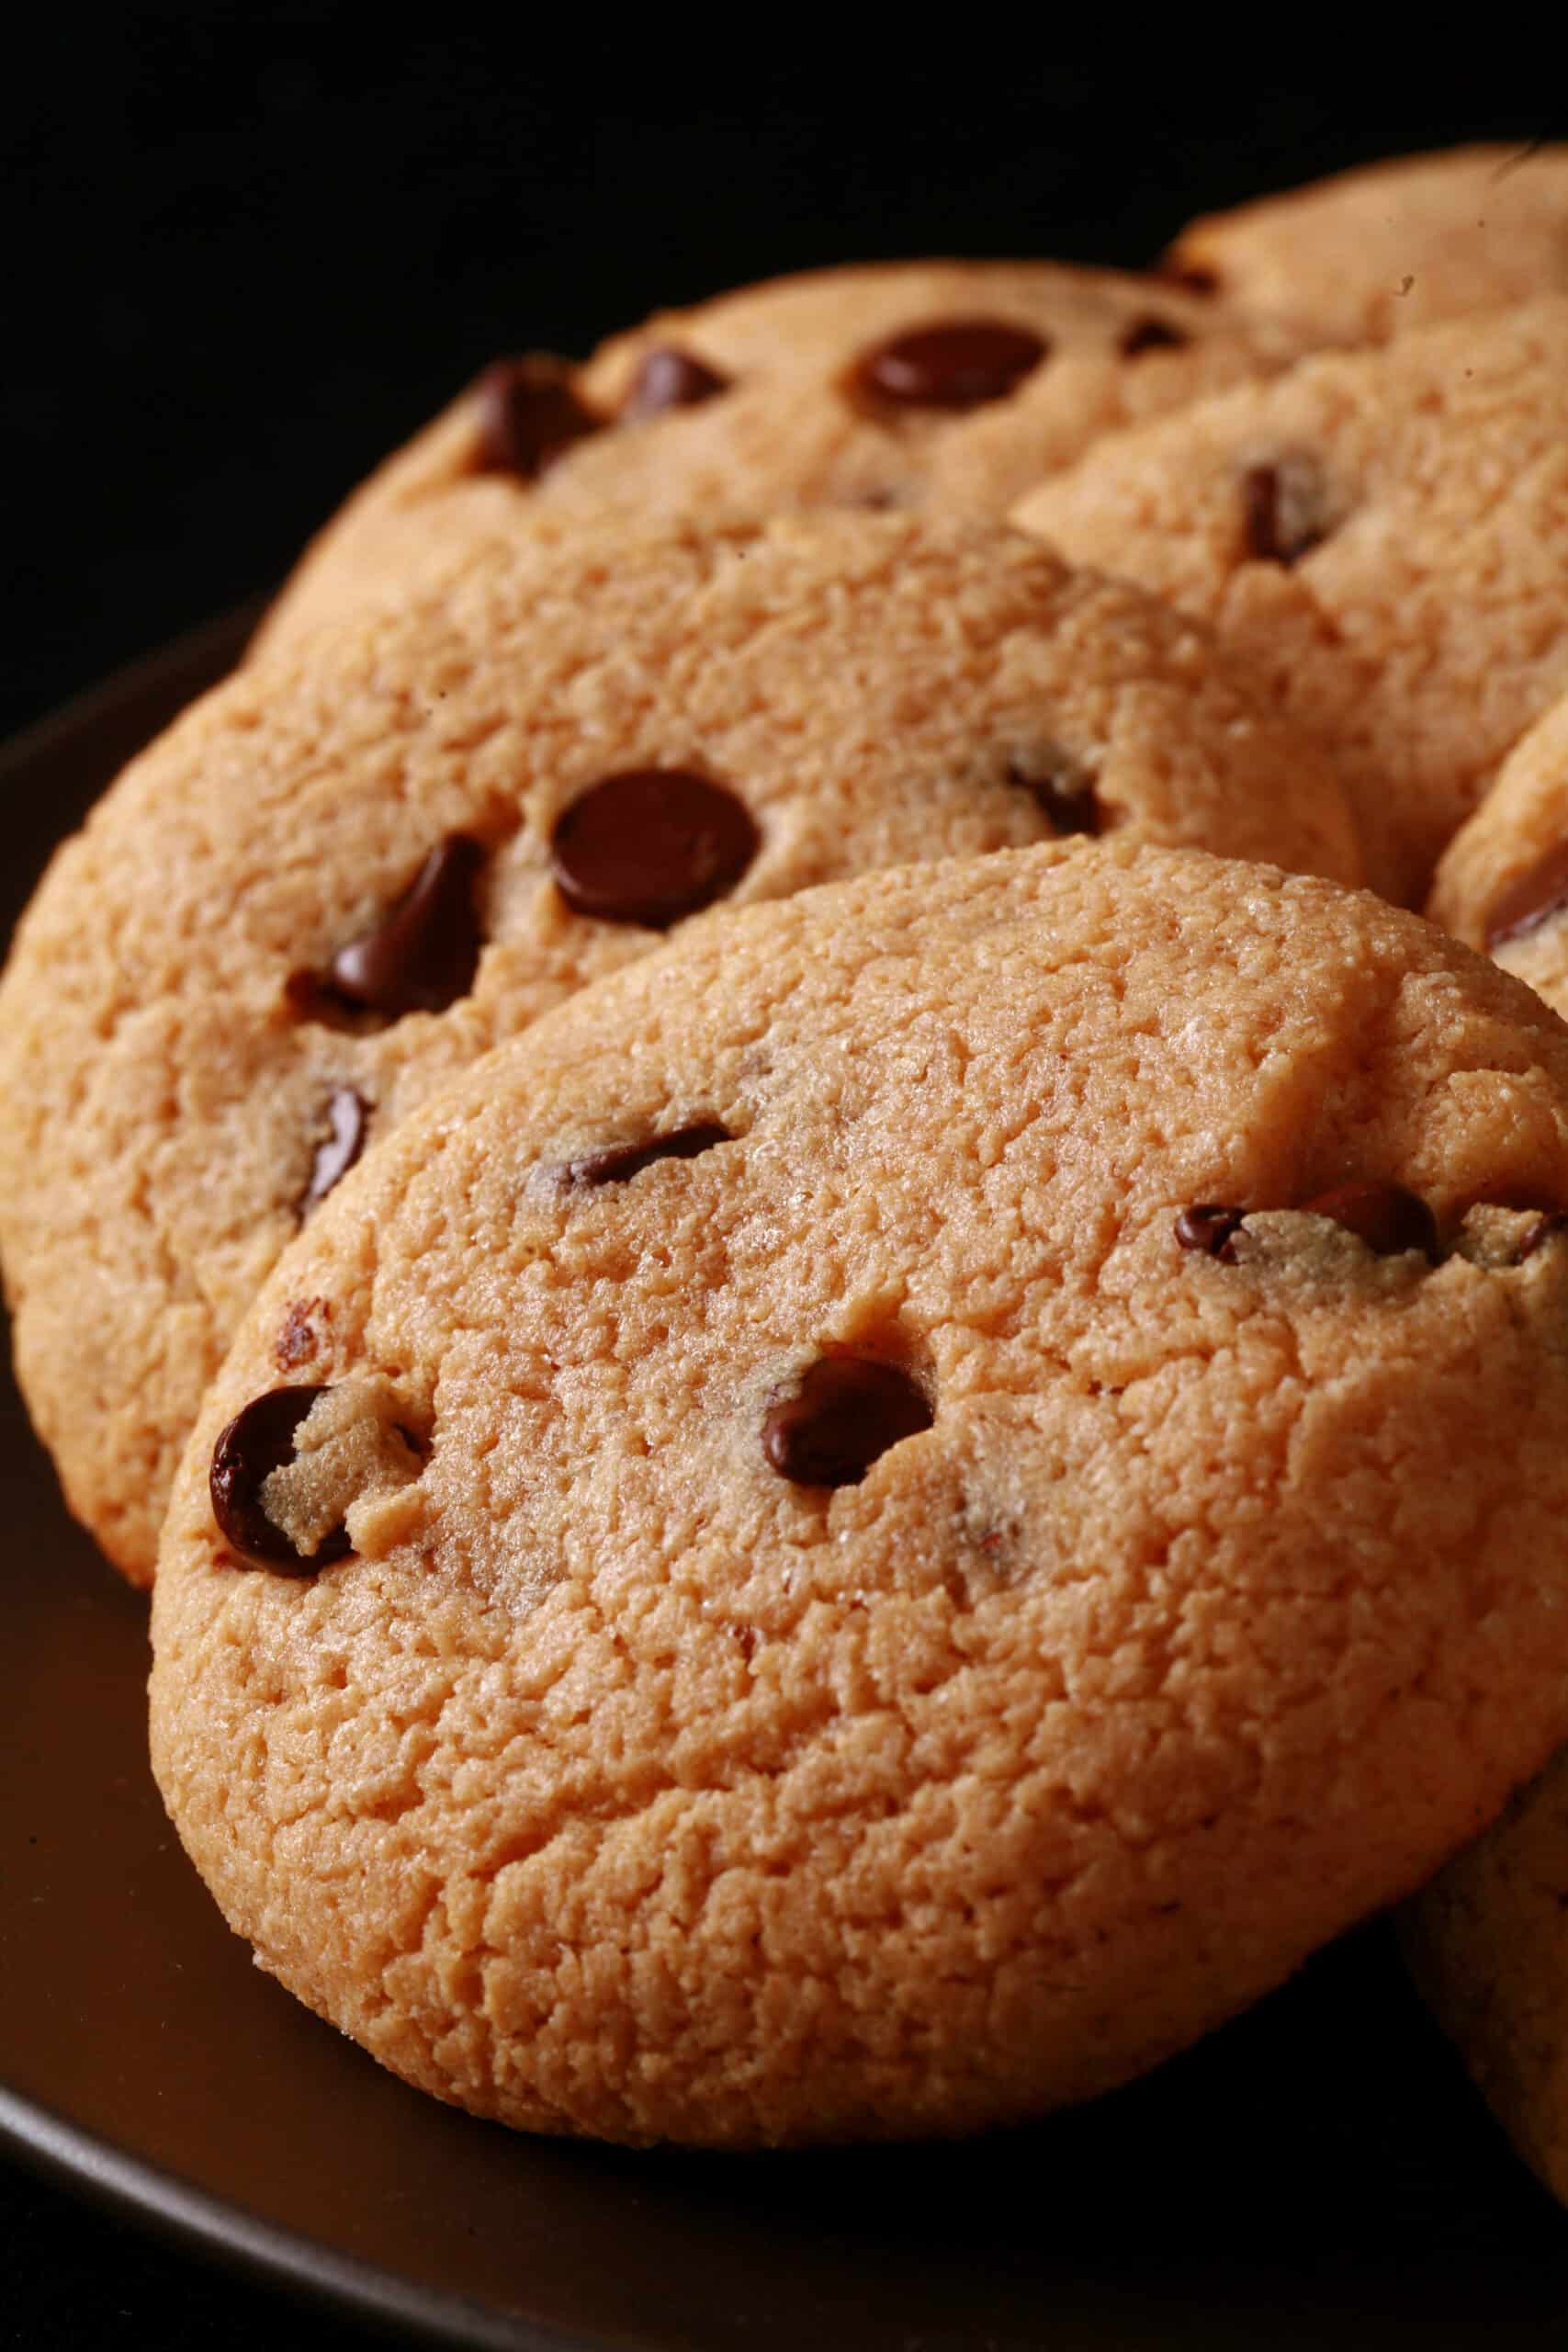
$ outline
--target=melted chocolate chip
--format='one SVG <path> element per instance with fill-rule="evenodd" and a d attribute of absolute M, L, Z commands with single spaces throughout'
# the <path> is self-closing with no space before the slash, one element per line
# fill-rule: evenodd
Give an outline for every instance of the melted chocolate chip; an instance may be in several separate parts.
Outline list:
<path fill-rule="evenodd" d="M 1514 1263 L 1520 1266 L 1544 1246 L 1568 1232 L 1568 1215 L 1549 1211 L 1538 1216 L 1520 1237 L 1515 1251 Z"/>
<path fill-rule="evenodd" d="M 339 951 L 332 962 L 324 987 L 349 1004 L 394 1017 L 416 1011 L 441 1012 L 469 990 L 482 943 L 474 901 L 474 883 L 486 857 L 480 843 L 464 833 L 452 833 L 430 852 L 404 895 L 372 929 Z"/>
<path fill-rule="evenodd" d="M 1009 763 L 1008 781 L 1032 793 L 1057 836 L 1095 835 L 1100 831 L 1102 818 L 1091 772 L 1070 753 L 1054 747 L 1026 763 L 1017 760 Z"/>
<path fill-rule="evenodd" d="M 1206 297 L 1215 294 L 1220 290 L 1221 279 L 1217 271 L 1211 266 L 1184 261 L 1179 257 L 1168 257 L 1160 266 L 1158 275 L 1168 282 L 1180 286 L 1190 292 Z"/>
<path fill-rule="evenodd" d="M 728 390 L 730 379 L 692 354 L 671 345 L 654 346 L 643 358 L 620 409 L 622 419 L 636 421 L 680 408 L 701 404 Z"/>
<path fill-rule="evenodd" d="M 209 1475 L 209 1490 L 213 1512 L 222 1535 L 243 1565 L 305 1577 L 346 1555 L 351 1546 L 346 1530 L 341 1526 L 325 1537 L 310 1558 L 299 1554 L 286 1534 L 267 1518 L 261 1498 L 266 1477 L 293 1460 L 295 1433 L 324 1389 L 319 1385 L 284 1386 L 255 1398 L 220 1433 L 213 1453 Z"/>
<path fill-rule="evenodd" d="M 665 1159 L 691 1159 L 730 1139 L 728 1132 L 719 1122 L 705 1121 L 655 1136 L 643 1143 L 611 1146 L 565 1163 L 551 1171 L 559 1183 L 573 1190 L 627 1181 L 650 1164 Z"/>
<path fill-rule="evenodd" d="M 1509 941 L 1529 934 L 1568 909 L 1568 841 L 1550 850 L 1507 886 L 1488 912 L 1484 941 L 1489 951 Z"/>
<path fill-rule="evenodd" d="M 771 1403 L 763 1423 L 763 1444 L 768 1463 L 784 1477 L 799 1485 L 831 1487 L 858 1483 L 874 1461 L 893 1445 L 931 1427 L 934 1417 L 929 1402 L 908 1375 L 892 1364 L 870 1359 L 840 1356 L 818 1359 L 806 1372 L 792 1394 Z"/>
<path fill-rule="evenodd" d="M 1203 1204 L 1184 1208 L 1176 1217 L 1173 1229 L 1177 1242 L 1184 1250 L 1197 1250 L 1227 1263 L 1234 1262 L 1233 1239 L 1247 1213 L 1239 1207 Z"/>
<path fill-rule="evenodd" d="M 964 410 L 1008 396 L 1048 356 L 1049 345 L 1040 334 L 1002 321 L 985 318 L 950 321 L 906 331 L 873 348 L 857 364 L 852 382 L 860 391 L 880 401 L 904 406 Z"/>
<path fill-rule="evenodd" d="M 1395 1183 L 1353 1182 L 1325 1192 L 1300 1204 L 1304 1212 L 1327 1217 L 1357 1235 L 1368 1247 L 1380 1255 L 1394 1255 L 1416 1250 L 1436 1263 L 1441 1252 L 1435 1217 L 1426 1203 L 1407 1189 Z"/>
<path fill-rule="evenodd" d="M 1134 320 L 1123 332 L 1118 346 L 1122 356 L 1132 358 L 1153 349 L 1185 347 L 1191 339 L 1185 330 L 1154 313 L 1149 313 Z"/>
<path fill-rule="evenodd" d="M 1251 558 L 1291 566 L 1325 540 L 1329 529 L 1325 484 L 1320 466 L 1310 454 L 1297 451 L 1272 463 L 1249 466 L 1241 476 L 1245 545 Z"/>
<path fill-rule="evenodd" d="M 527 480 L 538 477 L 573 444 L 600 429 L 601 422 L 579 401 L 570 383 L 570 371 L 561 363 L 541 356 L 499 359 L 480 376 L 472 391 L 478 409 L 479 438 L 479 471 L 507 471 Z"/>
<path fill-rule="evenodd" d="M 732 888 L 756 855 L 761 838 L 750 814 L 732 791 L 702 775 L 676 768 L 650 768 L 615 774 L 595 784 L 569 807 L 556 823 L 551 841 L 552 872 L 562 896 L 577 912 L 594 918 L 661 929 L 709 904 Z"/>
<path fill-rule="evenodd" d="M 330 1132 L 316 1147 L 309 1185 L 298 1206 L 302 1218 L 320 1204 L 361 1156 L 368 1130 L 370 1107 L 354 1088 L 342 1086 L 332 1089 L 324 1106 Z"/>

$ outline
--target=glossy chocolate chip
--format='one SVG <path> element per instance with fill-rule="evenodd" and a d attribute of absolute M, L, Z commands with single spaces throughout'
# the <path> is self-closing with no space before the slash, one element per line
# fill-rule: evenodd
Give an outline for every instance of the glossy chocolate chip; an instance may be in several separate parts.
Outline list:
<path fill-rule="evenodd" d="M 576 1190 L 625 1182 L 653 1163 L 666 1159 L 691 1159 L 730 1139 L 728 1132 L 720 1123 L 705 1120 L 653 1137 L 644 1142 L 612 1146 L 563 1163 L 551 1171 L 560 1184 Z"/>
<path fill-rule="evenodd" d="M 303 1217 L 323 1200 L 361 1155 L 369 1128 L 369 1106 L 353 1087 L 340 1086 L 332 1090 L 323 1107 L 330 1132 L 317 1144 L 309 1185 L 298 1206 Z"/>
<path fill-rule="evenodd" d="M 1155 349 L 1185 347 L 1191 339 L 1185 330 L 1154 313 L 1149 313 L 1134 320 L 1122 333 L 1118 347 L 1124 357 L 1133 357 Z"/>
<path fill-rule="evenodd" d="M 1549 851 L 1506 886 L 1488 912 L 1484 941 L 1489 951 L 1542 927 L 1568 908 L 1568 844 L 1566 841 Z"/>
<path fill-rule="evenodd" d="M 222 1430 L 213 1453 L 209 1476 L 212 1510 L 223 1537 L 242 1565 L 305 1577 L 344 1556 L 351 1548 L 346 1529 L 340 1527 L 328 1535 L 309 1558 L 299 1554 L 286 1534 L 266 1517 L 261 1498 L 266 1477 L 293 1460 L 295 1433 L 324 1389 L 320 1385 L 284 1386 L 255 1398 Z"/>
<path fill-rule="evenodd" d="M 552 872 L 562 896 L 577 912 L 601 920 L 663 929 L 726 894 L 747 870 L 761 842 L 757 828 L 744 804 L 727 787 L 700 774 L 675 768 L 650 768 L 618 773 L 598 782 L 570 805 L 558 820 L 551 838 Z"/>
<path fill-rule="evenodd" d="M 727 390 L 730 379 L 692 354 L 671 345 L 654 346 L 643 358 L 619 411 L 624 419 L 635 421 L 681 408 L 701 404 Z"/>
<path fill-rule="evenodd" d="M 1033 332 L 997 319 L 953 320 L 908 330 L 874 347 L 859 361 L 853 379 L 859 390 L 880 401 L 905 406 L 964 410 L 1006 397 L 1048 356 L 1048 342 Z"/>
<path fill-rule="evenodd" d="M 332 962 L 326 984 L 331 992 L 353 1006 L 396 1017 L 416 1011 L 441 1012 L 469 990 L 476 970 L 481 941 L 473 888 L 486 854 L 480 843 L 464 833 L 453 833 L 430 852 L 406 892 L 372 929 L 339 951 Z"/>
<path fill-rule="evenodd" d="M 1327 1217 L 1356 1234 L 1371 1250 L 1383 1256 L 1417 1250 L 1435 1264 L 1441 1252 L 1435 1218 L 1427 1204 L 1409 1190 L 1393 1182 L 1353 1182 L 1330 1190 L 1299 1204 L 1304 1212 Z"/>
<path fill-rule="evenodd" d="M 581 404 L 572 388 L 570 369 L 562 363 L 541 356 L 499 359 L 480 376 L 472 391 L 477 409 L 479 438 L 478 469 L 508 472 L 528 481 L 539 476 L 573 444 L 600 429 L 602 422 Z"/>
<path fill-rule="evenodd" d="M 1245 542 L 1247 553 L 1256 560 L 1292 565 L 1319 545 L 1328 534 L 1327 492 L 1321 467 L 1310 454 L 1298 451 L 1269 463 L 1246 468 L 1241 479 Z"/>
<path fill-rule="evenodd" d="M 771 1402 L 763 1424 L 763 1447 L 770 1464 L 784 1477 L 799 1485 L 831 1487 L 858 1483 L 874 1461 L 895 1444 L 931 1427 L 934 1417 L 928 1400 L 909 1376 L 893 1364 L 870 1359 L 839 1356 L 819 1359 L 808 1368 L 791 1394 Z"/>
<path fill-rule="evenodd" d="M 1176 1217 L 1173 1229 L 1177 1242 L 1185 1250 L 1199 1251 L 1229 1263 L 1234 1259 L 1231 1243 L 1247 1213 L 1235 1206 L 1203 1204 L 1184 1208 Z"/>
<path fill-rule="evenodd" d="M 1054 747 L 1033 758 L 1009 762 L 1009 781 L 1032 794 L 1057 836 L 1095 835 L 1100 831 L 1101 813 L 1091 772 L 1070 753 Z"/>
<path fill-rule="evenodd" d="M 1568 1232 L 1568 1215 L 1549 1211 L 1537 1216 L 1520 1237 L 1515 1251 L 1514 1261 L 1516 1265 L 1524 1263 L 1540 1250 Z"/>

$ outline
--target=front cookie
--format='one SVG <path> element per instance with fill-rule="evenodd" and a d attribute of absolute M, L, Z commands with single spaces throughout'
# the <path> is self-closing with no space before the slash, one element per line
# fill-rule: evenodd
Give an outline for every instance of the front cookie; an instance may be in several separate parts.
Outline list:
<path fill-rule="evenodd" d="M 170 1813 L 229 1918 L 290 1988 L 401 2074 L 442 2097 L 526 2129 L 735 2145 L 974 2130 L 1099 2090 L 1152 2064 L 1277 1981 L 1319 1941 L 1416 1882 L 1490 1815 L 1568 1726 L 1565 1250 L 1516 1252 L 1486 1201 L 1568 1201 L 1568 1039 L 1525 989 L 1414 919 L 1327 885 L 1185 854 L 1088 842 L 902 870 L 710 922 L 564 1007 L 415 1116 L 346 1181 L 269 1279 L 203 1410 L 174 1496 L 153 1602 L 152 1754 Z"/>

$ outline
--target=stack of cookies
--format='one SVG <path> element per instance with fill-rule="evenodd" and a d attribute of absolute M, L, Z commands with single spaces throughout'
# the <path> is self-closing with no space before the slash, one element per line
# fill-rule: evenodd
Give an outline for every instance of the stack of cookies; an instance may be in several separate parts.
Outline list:
<path fill-rule="evenodd" d="M 170 1815 L 229 1920 L 296 1995 L 433 2094 L 527 2130 L 730 2147 L 976 2131 L 1124 2082 L 1258 1996 L 1351 1922 L 1403 1897 L 1416 1975 L 1532 2163 L 1568 2195 L 1568 149 L 1400 161 L 1194 225 L 1148 277 L 1023 262 L 853 267 L 729 295 L 616 337 L 587 362 L 506 359 L 378 472 L 309 548 L 242 668 L 134 763 L 53 861 L 0 983 L 0 1230 L 20 1378 L 73 1509 L 152 1603 L 152 1753 Z"/>

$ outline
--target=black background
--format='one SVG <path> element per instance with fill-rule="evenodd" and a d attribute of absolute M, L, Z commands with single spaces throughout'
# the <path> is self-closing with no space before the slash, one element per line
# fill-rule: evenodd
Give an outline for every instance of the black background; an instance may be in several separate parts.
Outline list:
<path fill-rule="evenodd" d="M 1001 51 L 1002 17 L 930 17 L 854 19 L 769 14 L 592 22 L 514 10 L 503 42 L 460 13 L 253 6 L 56 10 L 7 30 L 0 72 L 0 460 L 5 484 L 0 734 L 26 724 L 108 670 L 267 586 L 351 483 L 499 349 L 536 345 L 575 352 L 652 308 L 792 267 L 895 254 L 1046 254 L 1134 266 L 1153 256 L 1190 213 L 1385 153 L 1474 137 L 1564 136 L 1561 55 L 1521 54 L 1510 21 L 1464 20 L 1461 57 L 1404 53 L 1369 77 L 1353 28 L 1317 13 L 1241 32 L 1218 16 L 1149 29 L 1133 16 L 1071 29 L 1052 17 L 1015 26 Z M 360 2340 L 208 2271 L 0 2165 L 0 2346 L 235 2346 Z"/>

